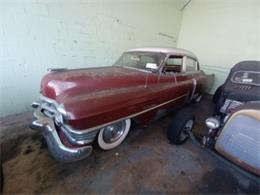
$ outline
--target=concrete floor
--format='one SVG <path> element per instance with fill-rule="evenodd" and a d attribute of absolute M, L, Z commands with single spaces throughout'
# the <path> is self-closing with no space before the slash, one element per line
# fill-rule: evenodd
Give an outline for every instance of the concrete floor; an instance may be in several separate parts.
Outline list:
<path fill-rule="evenodd" d="M 222 193 L 260 193 L 260 189 L 257 184 L 251 181 L 247 178 L 210 155 L 190 140 L 182 146 L 178 146 L 170 145 L 166 137 L 166 130 L 171 120 L 170 116 L 157 121 L 145 128 L 136 127 L 132 130 L 123 144 L 114 150 L 103 152 L 105 151 L 94 150 L 93 154 L 88 158 L 78 162 L 66 164 L 59 163 L 50 157 L 44 141 L 38 133 L 31 130 L 28 127 L 32 119 L 32 113 L 26 113 L 18 115 L 3 118 L 0 120 L 1 130 L 0 138 L 1 142 L 1 156 L 3 164 L 4 174 L 4 194 L 17 193 L 113 193 L 124 194 L 128 193 L 135 194 L 158 193 L 199 193 L 203 194 Z M 205 132 L 204 122 L 205 118 L 211 114 L 212 106 L 210 102 L 210 97 L 205 97 L 200 104 L 193 106 L 196 111 L 197 122 L 195 130 L 200 133 Z"/>

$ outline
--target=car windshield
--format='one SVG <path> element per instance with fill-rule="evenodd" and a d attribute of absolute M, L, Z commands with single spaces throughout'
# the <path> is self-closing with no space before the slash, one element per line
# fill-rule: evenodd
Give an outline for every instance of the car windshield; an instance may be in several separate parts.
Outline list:
<path fill-rule="evenodd" d="M 165 57 L 165 55 L 161 53 L 145 52 L 126 52 L 122 54 L 122 55 L 116 62 L 114 65 L 115 66 L 125 66 L 139 69 L 148 70 L 154 69 L 158 69 L 160 64 L 161 64 Z"/>

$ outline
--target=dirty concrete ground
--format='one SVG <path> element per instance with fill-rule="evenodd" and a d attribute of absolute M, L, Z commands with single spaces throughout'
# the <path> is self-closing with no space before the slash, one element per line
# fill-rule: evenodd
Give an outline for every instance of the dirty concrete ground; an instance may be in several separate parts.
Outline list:
<path fill-rule="evenodd" d="M 23 114 L 2 118 L 0 122 L 1 128 L 0 141 L 1 139 L 1 158 L 3 163 L 4 181 L 3 194 L 18 193 L 94 193 L 140 194 L 157 193 L 194 193 L 198 194 L 235 193 L 259 193 L 260 189 L 258 185 L 243 175 L 229 167 L 210 155 L 190 140 L 182 146 L 176 146 L 169 144 L 166 135 L 166 131 L 171 121 L 171 115 L 155 122 L 144 128 L 138 127 L 133 128 L 125 141 L 117 148 L 113 150 L 104 152 L 105 151 L 94 150 L 93 154 L 87 159 L 77 162 L 64 164 L 56 161 L 49 156 L 48 150 L 44 141 L 39 133 L 31 130 L 28 127 L 32 119 L 32 113 L 28 112 Z M 201 103 L 193 106 L 196 114 L 197 122 L 194 131 L 201 134 L 207 130 L 204 125 L 204 121 L 212 112 L 212 105 L 210 100 L 211 96 L 206 96 Z"/>

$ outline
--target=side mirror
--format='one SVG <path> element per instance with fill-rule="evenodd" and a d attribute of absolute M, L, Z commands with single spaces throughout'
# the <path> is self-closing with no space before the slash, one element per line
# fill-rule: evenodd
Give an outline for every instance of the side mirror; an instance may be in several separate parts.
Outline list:
<path fill-rule="evenodd" d="M 157 64 L 155 63 L 147 63 L 146 66 L 147 69 L 157 70 L 158 68 Z"/>
<path fill-rule="evenodd" d="M 207 121 L 205 122 L 207 127 L 210 129 L 217 129 L 220 125 L 220 123 L 218 119 L 214 117 L 211 117 L 205 120 Z"/>

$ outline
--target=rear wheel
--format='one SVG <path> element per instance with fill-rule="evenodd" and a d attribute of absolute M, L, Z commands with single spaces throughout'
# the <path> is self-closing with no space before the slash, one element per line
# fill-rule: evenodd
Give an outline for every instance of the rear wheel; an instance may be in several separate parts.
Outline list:
<path fill-rule="evenodd" d="M 194 116 L 191 111 L 190 109 L 184 109 L 177 113 L 177 114 L 173 119 L 171 124 L 168 130 L 168 138 L 171 143 L 178 145 L 185 143 L 190 136 L 189 136 L 194 126 L 195 120 L 194 121 Z"/>
<path fill-rule="evenodd" d="M 108 150 L 112 149 L 116 147 L 122 143 L 126 137 L 130 129 L 131 124 L 131 120 L 130 119 L 126 119 L 107 126 L 101 129 L 99 133 L 97 142 L 99 147 L 104 150 Z"/>
<path fill-rule="evenodd" d="M 3 172 L 2 161 L 1 163 L 1 174 L 0 172 L 1 176 L 0 177 L 1 183 L 0 194 L 3 190 L 3 186 L 4 180 Z"/>

